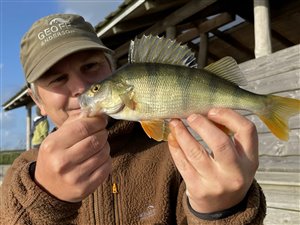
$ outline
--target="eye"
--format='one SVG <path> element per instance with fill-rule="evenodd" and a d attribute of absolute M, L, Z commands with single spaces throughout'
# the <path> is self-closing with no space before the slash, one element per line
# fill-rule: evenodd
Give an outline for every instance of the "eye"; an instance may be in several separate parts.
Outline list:
<path fill-rule="evenodd" d="M 94 94 L 95 93 L 99 91 L 100 87 L 100 85 L 98 84 L 96 85 L 94 85 L 91 90 Z"/>
<path fill-rule="evenodd" d="M 83 65 L 82 70 L 85 71 L 96 71 L 99 67 L 99 63 L 95 62 L 91 63 L 90 63 Z"/>
<path fill-rule="evenodd" d="M 49 84 L 53 84 L 62 82 L 67 79 L 67 76 L 66 75 L 62 75 L 55 78 L 56 79 L 51 80 Z"/>

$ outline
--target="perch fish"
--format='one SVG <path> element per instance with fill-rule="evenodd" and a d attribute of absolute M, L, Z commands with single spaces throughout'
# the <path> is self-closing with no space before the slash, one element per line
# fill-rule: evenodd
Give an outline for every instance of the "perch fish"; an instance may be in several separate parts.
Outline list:
<path fill-rule="evenodd" d="M 272 95 L 263 95 L 250 92 L 239 87 L 248 84 L 235 60 L 231 57 L 225 57 L 201 69 L 198 70 L 194 54 L 186 45 L 181 45 L 175 41 L 161 37 L 144 35 L 142 38 L 131 41 L 129 51 L 128 64 L 118 69 L 107 79 L 93 85 L 78 98 L 82 110 L 89 116 L 104 113 L 115 119 L 139 121 L 148 136 L 158 141 L 166 140 L 169 131 L 167 120 L 173 118 L 185 118 L 194 113 L 206 114 L 212 107 L 221 107 L 246 110 L 255 113 L 279 139 L 287 141 L 289 137 L 288 119 L 300 112 L 300 100 Z"/>

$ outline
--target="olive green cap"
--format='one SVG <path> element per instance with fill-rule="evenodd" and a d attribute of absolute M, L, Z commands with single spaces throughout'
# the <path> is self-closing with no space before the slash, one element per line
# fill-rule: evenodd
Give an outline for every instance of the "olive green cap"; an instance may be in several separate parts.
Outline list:
<path fill-rule="evenodd" d="M 92 25 L 84 20 L 84 18 L 78 15 L 68 14 L 54 14 L 42 18 L 33 24 L 27 33 L 23 37 L 21 41 L 21 61 L 27 82 L 31 83 L 35 81 L 40 77 L 56 63 L 65 57 L 75 52 L 91 49 L 97 49 L 102 50 L 108 53 L 112 53 L 112 51 L 105 46 L 98 37 Z"/>

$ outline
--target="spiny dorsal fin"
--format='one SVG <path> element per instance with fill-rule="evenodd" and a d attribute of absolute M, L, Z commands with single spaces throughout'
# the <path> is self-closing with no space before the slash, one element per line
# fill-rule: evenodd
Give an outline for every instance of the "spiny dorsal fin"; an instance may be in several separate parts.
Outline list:
<path fill-rule="evenodd" d="M 130 63 L 160 63 L 167 64 L 180 65 L 189 67 L 193 68 L 197 68 L 197 65 L 194 53 L 189 49 L 187 45 L 182 45 L 174 40 L 168 39 L 163 37 L 153 36 L 151 35 L 147 36 L 143 35 L 140 39 L 137 38 L 133 41 L 131 41 L 129 50 L 128 61 Z"/>
<path fill-rule="evenodd" d="M 244 86 L 247 85 L 247 81 L 243 74 L 242 73 L 237 63 L 232 57 L 227 56 L 205 67 L 204 69 L 211 72 L 220 77 L 240 86 Z"/>

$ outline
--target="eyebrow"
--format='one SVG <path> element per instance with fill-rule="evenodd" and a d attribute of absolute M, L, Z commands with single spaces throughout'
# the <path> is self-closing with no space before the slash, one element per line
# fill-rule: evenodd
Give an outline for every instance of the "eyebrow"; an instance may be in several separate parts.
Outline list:
<path fill-rule="evenodd" d="M 105 58 L 105 54 L 103 52 L 91 51 L 93 52 L 88 52 L 83 56 L 81 61 L 83 62 L 87 61 L 91 59 L 101 59 L 101 62 L 108 62 L 106 56 Z M 42 80 L 48 81 L 46 80 L 50 78 L 48 77 L 51 77 L 63 75 L 63 73 L 52 72 L 52 68 L 54 65 L 48 69 L 40 78 Z"/>

